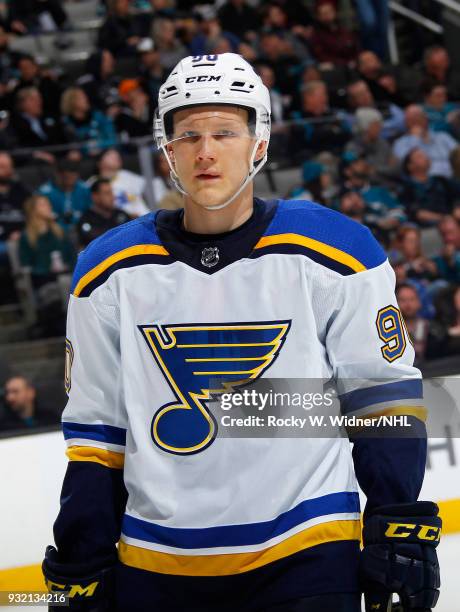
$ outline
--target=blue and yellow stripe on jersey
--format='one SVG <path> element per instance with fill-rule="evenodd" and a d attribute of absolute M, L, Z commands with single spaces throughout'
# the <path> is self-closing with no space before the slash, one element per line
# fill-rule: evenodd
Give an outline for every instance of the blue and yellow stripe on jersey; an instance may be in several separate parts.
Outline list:
<path fill-rule="evenodd" d="M 121 269 L 146 264 L 167 264 L 172 262 L 167 250 L 162 246 L 155 229 L 154 221 L 155 213 L 150 213 L 145 216 L 111 230 L 94 241 L 80 254 L 74 274 L 71 291 L 75 297 L 87 297 L 98 287 L 106 281 L 114 271 Z"/>
<path fill-rule="evenodd" d="M 423 384 L 421 379 L 410 379 L 384 382 L 370 387 L 356 389 L 340 395 L 341 412 L 350 416 L 352 413 L 364 417 L 373 417 L 395 415 L 405 415 L 426 422 L 427 411 L 423 403 Z"/>
<path fill-rule="evenodd" d="M 117 469 L 123 469 L 124 465 L 124 448 L 126 444 L 126 429 L 110 425 L 102 424 L 87 424 L 68 422 L 63 422 L 62 425 L 64 437 L 68 445 L 66 454 L 70 461 L 79 462 L 88 462 L 97 463 L 106 467 Z"/>
<path fill-rule="evenodd" d="M 357 493 L 343 491 L 304 501 L 274 519 L 264 522 L 201 528 L 174 528 L 148 522 L 126 514 L 122 526 L 122 536 L 119 546 L 119 558 L 124 564 L 149 571 L 174 575 L 203 576 L 221 576 L 243 573 L 318 545 L 330 542 L 360 540 L 359 499 Z"/>
<path fill-rule="evenodd" d="M 273 253 L 302 254 L 316 262 L 343 275 L 349 275 L 373 268 L 383 263 L 386 259 L 385 253 L 366 227 L 335 211 L 309 201 L 288 201 L 280 200 L 274 217 L 264 234 L 257 242 L 251 257 L 254 258 Z"/>

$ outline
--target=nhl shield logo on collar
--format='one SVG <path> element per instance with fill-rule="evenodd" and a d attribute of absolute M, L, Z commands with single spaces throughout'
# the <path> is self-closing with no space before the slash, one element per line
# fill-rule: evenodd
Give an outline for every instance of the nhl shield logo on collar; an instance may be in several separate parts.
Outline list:
<path fill-rule="evenodd" d="M 206 267 L 213 267 L 218 264 L 220 258 L 219 251 L 218 247 L 209 247 L 202 250 L 201 259 L 201 264 Z"/>

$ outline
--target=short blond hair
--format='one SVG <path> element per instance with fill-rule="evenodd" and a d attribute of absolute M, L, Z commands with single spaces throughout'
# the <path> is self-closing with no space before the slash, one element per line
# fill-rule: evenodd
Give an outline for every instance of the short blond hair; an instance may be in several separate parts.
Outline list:
<path fill-rule="evenodd" d="M 74 107 L 74 101 L 77 93 L 81 92 L 85 93 L 83 89 L 79 87 L 74 87 L 74 86 L 66 89 L 63 93 L 61 97 L 60 106 L 61 113 L 64 115 L 72 115 Z"/>

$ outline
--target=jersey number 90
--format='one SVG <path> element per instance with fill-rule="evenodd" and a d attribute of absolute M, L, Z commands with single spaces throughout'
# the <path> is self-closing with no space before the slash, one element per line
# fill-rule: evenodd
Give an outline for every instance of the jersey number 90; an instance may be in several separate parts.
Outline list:
<path fill-rule="evenodd" d="M 377 330 L 380 338 L 384 343 L 381 347 L 382 356 L 389 362 L 392 362 L 403 355 L 406 348 L 406 333 L 410 342 L 410 338 L 405 325 L 403 317 L 399 309 L 391 304 L 378 311 L 376 322 Z"/>

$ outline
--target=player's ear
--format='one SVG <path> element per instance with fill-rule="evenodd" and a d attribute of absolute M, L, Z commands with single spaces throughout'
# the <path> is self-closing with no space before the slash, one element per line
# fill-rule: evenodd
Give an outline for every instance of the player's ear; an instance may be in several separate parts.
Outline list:
<path fill-rule="evenodd" d="M 258 145 L 255 157 L 255 161 L 260 161 L 264 156 L 266 152 L 268 146 L 268 142 L 266 141 L 260 141 Z"/>
<path fill-rule="evenodd" d="M 168 154 L 168 156 L 172 164 L 175 165 L 175 158 L 174 151 L 172 145 L 166 145 L 166 149 Z"/>

